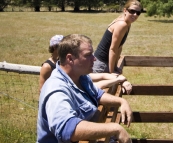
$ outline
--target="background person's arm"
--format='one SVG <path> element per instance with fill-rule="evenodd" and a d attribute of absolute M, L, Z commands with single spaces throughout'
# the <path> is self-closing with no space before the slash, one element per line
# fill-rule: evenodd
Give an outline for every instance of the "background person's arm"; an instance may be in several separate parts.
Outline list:
<path fill-rule="evenodd" d="M 90 73 L 89 75 L 94 83 L 95 82 L 102 80 L 107 80 L 115 78 L 120 74 L 112 73 L 114 74 L 106 73 Z"/>
<path fill-rule="evenodd" d="M 132 86 L 130 82 L 128 81 L 124 81 L 122 84 L 122 89 L 124 94 L 125 92 L 129 95 L 130 94 L 132 90 Z"/>
<path fill-rule="evenodd" d="M 127 81 L 126 77 L 125 77 L 122 75 L 120 75 L 115 73 L 109 74 L 111 73 L 91 73 L 89 74 L 94 84 L 99 88 L 104 89 L 104 88 L 113 86 L 115 84 L 121 83 L 122 81 L 122 85 L 123 89 L 122 87 L 123 93 L 127 92 L 125 93 L 130 94 L 132 90 L 132 86 L 130 82 L 128 81 Z"/>
<path fill-rule="evenodd" d="M 41 67 L 39 79 L 39 91 L 41 91 L 41 89 L 45 81 L 50 77 L 52 70 L 49 64 L 45 63 L 44 63 L 42 67 Z"/>
<path fill-rule="evenodd" d="M 95 85 L 100 88 L 103 89 L 107 87 L 110 87 L 114 85 L 115 84 L 117 84 L 126 80 L 126 78 L 124 76 L 120 75 L 119 76 L 115 77 L 117 76 L 112 76 L 112 78 L 110 79 L 101 80 L 97 82 L 94 82 Z"/>
<path fill-rule="evenodd" d="M 109 27 L 109 29 L 112 33 L 112 40 L 111 45 L 109 51 L 109 71 L 110 73 L 114 73 L 115 66 L 117 66 L 117 63 L 121 53 L 119 50 L 119 48 L 121 41 L 127 30 L 127 23 L 123 21 L 117 21 L 116 23 Z"/>

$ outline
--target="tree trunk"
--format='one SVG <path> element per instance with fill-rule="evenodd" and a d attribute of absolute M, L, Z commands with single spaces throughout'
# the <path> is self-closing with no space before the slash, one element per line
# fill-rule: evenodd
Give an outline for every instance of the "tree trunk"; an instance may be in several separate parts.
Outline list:
<path fill-rule="evenodd" d="M 3 8 L 0 8 L 0 12 L 3 12 L 4 11 Z"/>
<path fill-rule="evenodd" d="M 40 12 L 40 6 L 35 6 L 35 12 Z"/>
<path fill-rule="evenodd" d="M 75 6 L 74 9 L 75 12 L 78 12 L 80 10 L 78 6 Z"/>
<path fill-rule="evenodd" d="M 50 12 L 52 7 L 50 5 L 48 8 L 49 12 Z"/>

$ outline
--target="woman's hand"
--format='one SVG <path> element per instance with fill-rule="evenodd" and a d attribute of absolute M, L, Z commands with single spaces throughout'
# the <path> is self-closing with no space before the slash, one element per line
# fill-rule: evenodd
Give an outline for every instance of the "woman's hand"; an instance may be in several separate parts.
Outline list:
<path fill-rule="evenodd" d="M 116 67 L 114 72 L 118 74 L 122 74 L 123 72 L 121 68 Z"/>
<path fill-rule="evenodd" d="M 122 83 L 123 90 L 122 88 L 124 94 L 125 92 L 125 90 L 128 95 L 130 94 L 132 90 L 132 86 L 130 82 L 126 81 Z"/>

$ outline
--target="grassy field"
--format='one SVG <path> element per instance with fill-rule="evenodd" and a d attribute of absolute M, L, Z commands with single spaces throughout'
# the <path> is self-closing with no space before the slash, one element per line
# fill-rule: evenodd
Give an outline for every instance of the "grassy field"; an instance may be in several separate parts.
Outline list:
<path fill-rule="evenodd" d="M 83 34 L 89 36 L 93 41 L 94 48 L 96 48 L 108 24 L 120 14 L 114 13 L 81 13 L 59 12 L 5 12 L 0 14 L 0 20 L 1 18 L 0 27 L 0 62 L 7 61 L 5 62 L 20 64 L 33 65 L 40 66 L 50 55 L 48 52 L 49 39 L 56 34 L 60 34 L 65 35 L 75 33 Z M 130 32 L 126 42 L 124 45 L 122 55 L 133 55 L 150 56 L 173 57 L 173 17 L 169 18 L 170 19 L 163 18 L 145 17 L 145 13 L 141 15 L 136 22 L 132 24 Z M 149 67 L 125 67 L 123 73 L 132 84 L 158 84 L 162 85 L 167 84 L 173 84 L 173 68 L 163 68 L 159 67 L 155 68 Z M 125 97 L 129 102 L 133 111 L 173 111 L 173 97 L 151 96 L 127 96 Z M 162 138 L 169 139 L 173 137 L 173 124 L 161 124 L 157 123 L 149 124 L 135 124 L 133 123 L 129 129 L 127 129 L 133 138 Z M 35 138 L 35 133 L 26 133 L 31 135 L 33 143 Z M 8 128 L 0 131 L 2 133 L 8 134 Z M 12 130 L 20 135 L 22 131 Z M 15 125 L 20 127 L 20 121 Z"/>

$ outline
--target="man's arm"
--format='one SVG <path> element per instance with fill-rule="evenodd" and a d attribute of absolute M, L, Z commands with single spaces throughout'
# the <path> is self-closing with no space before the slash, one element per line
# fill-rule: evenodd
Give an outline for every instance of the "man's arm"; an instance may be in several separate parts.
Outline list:
<path fill-rule="evenodd" d="M 132 111 L 127 101 L 124 99 L 120 97 L 114 96 L 110 94 L 106 93 L 104 93 L 100 99 L 100 104 L 108 106 L 116 106 L 114 105 L 118 106 L 117 105 L 121 107 L 120 109 L 122 117 L 122 123 L 125 124 L 126 118 L 127 116 L 127 126 L 129 127 L 133 117 L 132 116 Z"/>
<path fill-rule="evenodd" d="M 74 132 L 71 137 L 71 141 L 76 142 L 74 141 L 85 140 L 89 139 L 93 140 L 101 138 L 114 136 L 119 142 L 120 143 L 131 143 L 131 141 L 130 137 L 126 131 L 123 127 L 116 123 L 97 123 L 85 121 L 81 121 L 76 127 L 75 131 Z"/>
<path fill-rule="evenodd" d="M 120 143 L 131 143 L 131 140 L 128 134 L 124 128 L 118 124 L 116 123 L 95 123 L 86 121 L 82 121 L 78 123 L 74 132 L 71 137 L 71 141 L 76 142 L 74 141 L 83 140 L 91 139 L 92 140 L 101 138 L 105 137 L 109 137 L 114 136 L 119 142 Z M 125 116 L 127 116 L 128 126 L 129 126 L 132 119 L 132 112 L 130 107 L 126 100 L 122 98 L 111 95 L 107 93 L 104 93 L 100 99 L 100 104 L 106 105 L 109 106 L 114 106 L 116 105 L 121 106 L 122 121 L 124 124 L 125 120 Z"/>

